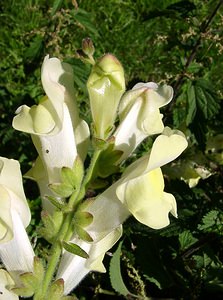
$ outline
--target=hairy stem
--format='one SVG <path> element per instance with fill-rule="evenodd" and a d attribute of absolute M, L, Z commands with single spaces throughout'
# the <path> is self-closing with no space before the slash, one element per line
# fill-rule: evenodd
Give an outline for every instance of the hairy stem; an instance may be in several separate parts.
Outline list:
<path fill-rule="evenodd" d="M 60 230 L 58 234 L 57 240 L 52 246 L 50 251 L 51 255 L 48 264 L 45 276 L 43 283 L 41 296 L 38 298 L 34 298 L 37 300 L 46 300 L 48 289 L 52 281 L 58 265 L 60 258 L 62 250 L 61 241 L 68 241 L 72 234 L 72 228 L 71 224 L 75 211 L 75 209 L 80 201 L 82 200 L 85 195 L 85 192 L 90 181 L 93 175 L 95 166 L 101 150 L 95 150 L 93 157 L 92 157 L 90 165 L 87 171 L 83 181 L 79 187 L 75 191 L 71 196 L 68 203 L 68 207 L 73 209 L 64 216 L 64 220 L 61 226 Z"/>

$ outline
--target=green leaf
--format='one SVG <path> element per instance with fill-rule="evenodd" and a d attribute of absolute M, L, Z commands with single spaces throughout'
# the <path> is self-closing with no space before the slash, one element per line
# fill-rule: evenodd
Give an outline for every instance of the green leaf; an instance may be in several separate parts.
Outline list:
<path fill-rule="evenodd" d="M 122 242 L 120 242 L 118 247 L 113 256 L 110 262 L 110 266 L 109 271 L 111 284 L 114 290 L 120 294 L 124 296 L 131 294 L 126 287 L 122 278 L 121 271 L 120 260 L 121 252 Z"/>
<path fill-rule="evenodd" d="M 188 110 L 186 120 L 186 125 L 188 126 L 193 120 L 195 116 L 197 108 L 196 102 L 195 91 L 194 86 L 190 83 L 188 85 L 187 92 L 188 106 Z"/>
<path fill-rule="evenodd" d="M 220 225 L 221 223 L 221 221 L 219 217 L 220 216 L 220 212 L 216 210 L 212 210 L 206 214 L 202 219 L 202 224 L 198 225 L 198 229 L 200 230 L 204 230 L 205 231 L 212 227 L 216 225 Z"/>
<path fill-rule="evenodd" d="M 203 114 L 205 118 L 206 119 L 210 119 L 214 116 L 219 112 L 220 108 L 219 100 L 213 86 L 212 87 L 211 83 L 203 79 L 198 79 L 195 83 L 194 85 L 196 97 L 197 105 Z"/>
<path fill-rule="evenodd" d="M 93 241 L 92 237 L 88 234 L 88 232 L 84 230 L 81 226 L 76 225 L 75 228 L 76 232 L 80 238 L 81 239 L 88 242 L 92 242 Z"/>
<path fill-rule="evenodd" d="M 193 244 L 197 241 L 197 239 L 193 237 L 192 233 L 188 230 L 185 231 L 179 234 L 179 239 L 181 250 L 184 250 Z"/>
<path fill-rule="evenodd" d="M 69 252 L 75 255 L 77 255 L 83 258 L 86 258 L 86 260 L 89 256 L 81 247 L 75 244 L 70 242 L 68 243 L 64 241 L 62 243 L 64 249 Z"/>
<path fill-rule="evenodd" d="M 52 16 L 61 8 L 63 1 L 64 0 L 55 0 L 53 4 L 52 13 L 51 11 L 51 16 Z"/>
<path fill-rule="evenodd" d="M 48 212 L 44 211 L 41 212 L 41 218 L 43 222 L 44 227 L 41 227 L 39 230 L 39 234 L 47 240 L 48 242 L 53 243 L 55 239 L 60 228 L 61 224 L 63 220 L 63 213 L 64 212 L 55 210 L 53 214 L 54 215 L 49 214 Z"/>
<path fill-rule="evenodd" d="M 63 209 L 65 205 L 64 202 L 63 202 L 56 198 L 51 196 L 46 196 L 46 197 L 57 209 L 61 210 Z"/>
<path fill-rule="evenodd" d="M 62 197 L 67 198 L 67 197 L 71 196 L 74 191 L 74 190 L 73 186 L 63 183 L 51 183 L 53 184 L 49 184 L 49 188 L 58 195 Z"/>

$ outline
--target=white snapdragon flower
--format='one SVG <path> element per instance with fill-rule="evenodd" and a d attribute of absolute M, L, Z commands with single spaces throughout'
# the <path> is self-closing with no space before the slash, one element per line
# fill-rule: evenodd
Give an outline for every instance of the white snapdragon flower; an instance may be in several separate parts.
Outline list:
<path fill-rule="evenodd" d="M 29 225 L 31 216 L 29 208 L 24 194 L 20 169 L 19 162 L 11 159 L 0 157 L 0 199 L 1 197 L 0 206 L 0 257 L 7 270 L 16 274 L 19 274 L 32 271 L 33 267 L 33 263 L 34 253 L 25 229 Z"/>
<path fill-rule="evenodd" d="M 43 63 L 41 75 L 42 83 L 47 96 L 37 105 L 30 107 L 23 105 L 16 110 L 16 115 L 13 120 L 13 127 L 18 130 L 30 133 L 34 144 L 38 152 L 39 156 L 33 168 L 26 174 L 38 182 L 42 196 L 52 194 L 48 187 L 48 183 L 60 182 L 60 171 L 63 166 L 72 167 L 77 154 L 84 160 L 86 154 L 89 134 L 89 129 L 87 123 L 79 118 L 78 113 L 77 105 L 75 101 L 75 91 L 73 85 L 74 80 L 72 67 L 66 63 L 62 63 L 59 59 L 46 56 Z M 45 199 L 44 206 L 45 209 L 49 209 L 50 204 Z"/>
<path fill-rule="evenodd" d="M 173 94 L 173 90 L 171 86 L 165 85 L 158 85 L 152 81 L 147 83 L 138 83 L 131 90 L 126 92 L 121 99 L 118 113 L 119 115 L 120 123 L 113 135 L 115 138 L 115 149 L 123 151 L 123 154 L 120 159 L 119 162 L 127 158 L 145 138 L 151 135 L 160 133 L 163 131 L 164 127 L 162 120 L 163 115 L 161 114 L 159 109 L 167 104 L 172 100 Z"/>

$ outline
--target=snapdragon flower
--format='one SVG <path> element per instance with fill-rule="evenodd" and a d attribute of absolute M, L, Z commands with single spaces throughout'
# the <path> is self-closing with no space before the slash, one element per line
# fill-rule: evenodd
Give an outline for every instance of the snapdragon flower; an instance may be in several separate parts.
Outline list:
<path fill-rule="evenodd" d="M 93 221 L 86 229 L 88 233 L 92 238 L 94 242 L 89 242 L 80 241 L 78 237 L 74 236 L 72 242 L 81 246 L 89 255 L 89 259 L 86 260 L 79 257 L 75 257 L 71 254 L 67 252 L 63 254 L 57 277 L 62 277 L 65 281 L 65 290 L 70 291 L 91 271 L 105 271 L 102 267 L 102 260 L 105 253 L 121 236 L 121 227 L 123 223 L 131 214 L 140 222 L 152 228 L 157 229 L 163 228 L 169 224 L 169 212 L 177 218 L 177 207 L 174 195 L 164 192 L 164 182 L 162 173 L 160 167 L 168 163 L 178 157 L 187 146 L 187 141 L 183 134 L 179 131 L 172 130 L 166 127 L 162 134 L 156 138 L 150 152 L 129 166 L 123 174 L 121 178 L 101 194 L 87 207 L 87 211 L 93 215 Z M 96 264 L 91 264 L 98 255 L 101 260 L 95 260 Z M 105 241 L 109 243 L 104 244 Z"/>
<path fill-rule="evenodd" d="M 59 59 L 46 56 L 43 62 L 41 76 L 43 87 L 47 96 L 38 105 L 34 105 L 30 108 L 24 104 L 16 110 L 16 115 L 13 120 L 13 127 L 18 130 L 30 133 L 34 144 L 39 155 L 33 168 L 27 174 L 27 176 L 37 181 L 40 188 L 41 194 L 43 196 L 52 194 L 48 187 L 50 183 L 60 182 L 60 171 L 62 167 L 72 167 L 77 154 L 83 159 L 86 155 L 89 133 L 89 129 L 87 123 L 79 118 L 77 106 L 75 99 L 75 90 L 73 84 L 74 79 L 72 67 L 66 63 L 62 63 Z M 45 210 L 52 210 L 51 204 L 46 198 L 43 203 Z"/>
<path fill-rule="evenodd" d="M 7 270 L 15 274 L 19 274 L 32 271 L 33 267 L 33 263 L 34 253 L 25 229 L 29 225 L 31 217 L 30 211 L 24 194 L 20 169 L 19 162 L 15 160 L 0 157 L 0 195 L 1 199 L 0 204 L 0 257 Z"/>
<path fill-rule="evenodd" d="M 159 85 L 153 82 L 148 82 L 146 83 L 137 83 L 131 90 L 126 92 L 121 99 L 118 112 L 120 123 L 114 133 L 115 141 L 115 150 L 119 150 L 123 151 L 123 154 L 117 163 L 119 163 L 128 157 L 144 139 L 151 135 L 162 133 L 164 126 L 162 120 L 163 115 L 161 114 L 159 109 L 168 104 L 172 100 L 173 94 L 173 90 L 171 86 L 165 85 Z"/>

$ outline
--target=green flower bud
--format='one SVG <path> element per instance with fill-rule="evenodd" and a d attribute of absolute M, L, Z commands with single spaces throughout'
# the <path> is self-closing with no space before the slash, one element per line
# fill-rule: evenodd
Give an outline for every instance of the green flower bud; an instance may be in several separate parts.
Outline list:
<path fill-rule="evenodd" d="M 116 118 L 118 105 L 121 97 L 124 92 L 125 88 L 124 71 L 122 66 L 115 56 L 111 54 L 105 54 L 93 67 L 87 83 L 88 92 L 89 92 L 91 110 L 92 114 L 94 131 L 94 136 L 101 139 L 105 139 L 109 137 L 114 123 Z"/>

